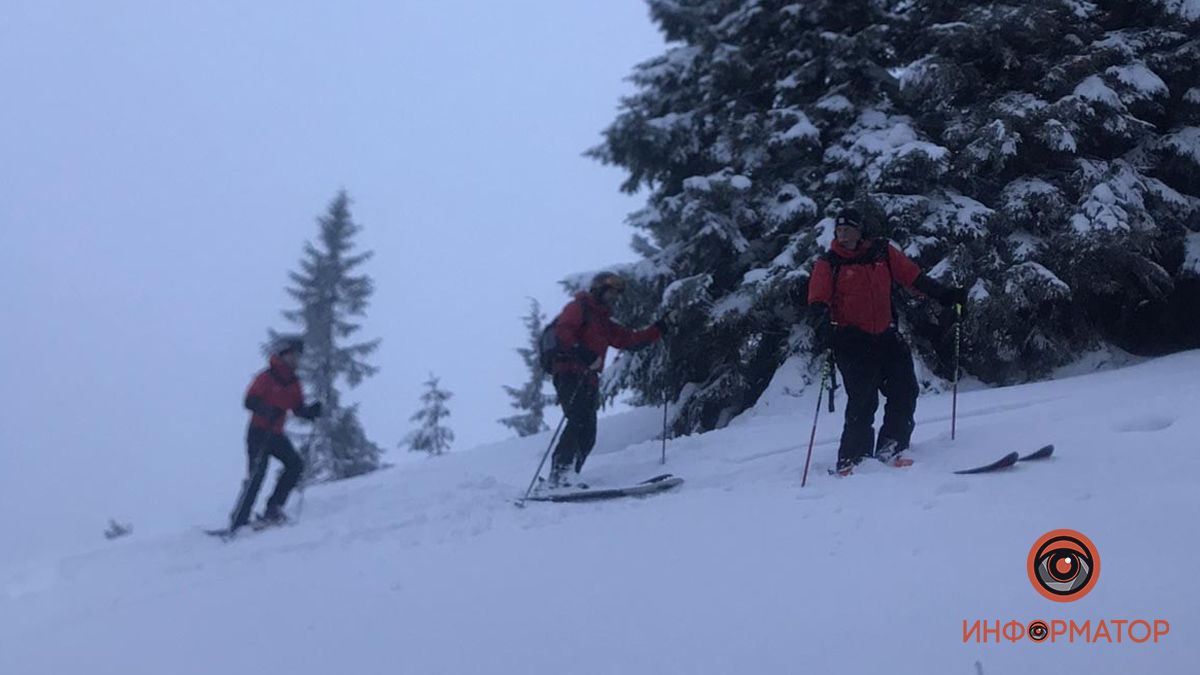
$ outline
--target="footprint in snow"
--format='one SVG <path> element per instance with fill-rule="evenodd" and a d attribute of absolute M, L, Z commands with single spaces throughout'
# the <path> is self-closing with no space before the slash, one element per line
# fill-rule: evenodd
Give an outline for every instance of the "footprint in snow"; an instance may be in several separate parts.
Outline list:
<path fill-rule="evenodd" d="M 1173 425 L 1176 420 L 1172 417 L 1168 417 L 1159 415 L 1144 415 L 1127 419 L 1114 425 L 1114 430 L 1120 432 L 1150 432 L 1163 430 Z"/>
<path fill-rule="evenodd" d="M 934 494 L 939 496 L 953 494 L 959 494 L 968 492 L 970 487 L 967 481 L 956 480 L 943 483 L 936 488 Z"/>

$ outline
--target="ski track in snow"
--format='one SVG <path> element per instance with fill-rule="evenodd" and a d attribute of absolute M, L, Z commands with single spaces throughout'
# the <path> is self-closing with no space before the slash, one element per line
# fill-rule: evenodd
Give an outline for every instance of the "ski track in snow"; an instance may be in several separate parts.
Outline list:
<path fill-rule="evenodd" d="M 298 523 L 224 543 L 183 522 L 174 536 L 129 536 L 98 549 L 50 560 L 0 560 L 0 674 L 64 673 L 455 673 L 989 673 L 1192 673 L 1200 659 L 1200 582 L 1187 572 L 1200 549 L 1193 533 L 1200 493 L 1196 488 L 1200 351 L 1111 371 L 1029 385 L 960 393 L 957 440 L 949 440 L 949 395 L 921 397 L 910 468 L 895 469 L 870 462 L 847 480 L 825 474 L 834 461 L 844 399 L 833 416 L 823 406 L 808 488 L 798 487 L 815 403 L 811 396 L 778 400 L 796 413 L 752 416 L 723 430 L 671 440 L 667 467 L 659 465 L 661 412 L 638 410 L 601 420 L 600 442 L 584 475 L 595 488 L 628 484 L 667 471 L 686 477 L 683 486 L 647 498 L 516 507 L 549 436 L 512 440 L 309 490 Z M 1172 632 L 1160 645 L 962 644 L 963 619 L 1149 619 L 1171 620 Z M 1034 593 L 1024 573 L 1025 556 L 1037 536 L 1062 526 L 1081 530 L 1097 543 L 1104 569 L 1094 592 L 1077 603 L 1050 603 Z M 991 461 L 1010 451 L 1030 452 L 1054 442 L 1056 456 L 984 476 L 954 476 L 951 471 Z M 210 526 L 223 520 L 222 505 L 215 505 Z"/>

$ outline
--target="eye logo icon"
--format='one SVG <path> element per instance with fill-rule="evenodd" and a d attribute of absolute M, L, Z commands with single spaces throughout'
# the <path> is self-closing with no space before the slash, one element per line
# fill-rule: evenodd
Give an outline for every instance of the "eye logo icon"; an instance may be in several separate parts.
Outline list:
<path fill-rule="evenodd" d="M 1056 602 L 1071 602 L 1082 598 L 1092 590 L 1099 575 L 1100 561 L 1096 547 L 1085 535 L 1073 530 L 1059 529 L 1047 533 L 1038 539 L 1031 548 L 1027 563 L 1027 572 L 1034 588 L 1044 597 Z"/>

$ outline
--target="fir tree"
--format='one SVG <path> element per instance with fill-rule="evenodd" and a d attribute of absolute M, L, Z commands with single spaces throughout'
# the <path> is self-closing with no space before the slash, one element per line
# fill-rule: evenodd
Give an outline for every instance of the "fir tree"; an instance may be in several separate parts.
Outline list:
<path fill-rule="evenodd" d="M 966 353 L 967 367 L 988 381 L 1009 382 L 1042 376 L 1077 357 L 1082 350 L 1109 344 L 1144 353 L 1185 346 L 1188 331 L 1176 321 L 1182 305 L 1196 307 L 1197 291 L 1185 302 L 1186 285 L 1200 270 L 1188 270 L 1183 253 L 1200 222 L 1200 127 L 1189 94 L 1200 79 L 1200 24 L 1188 24 L 1178 2 L 1047 0 L 1013 3 L 916 0 L 904 14 L 915 30 L 899 50 L 902 105 L 914 115 L 916 131 L 947 150 L 936 190 L 880 195 L 898 240 L 945 279 L 971 280 L 974 316 L 966 323 L 966 342 L 980 346 Z"/>
<path fill-rule="evenodd" d="M 634 283 L 619 309 L 625 321 L 641 324 L 674 309 L 678 327 L 667 348 L 620 355 L 605 380 L 606 396 L 628 386 L 636 392 L 635 404 L 682 396 L 674 426 L 677 433 L 720 426 L 754 402 L 788 354 L 803 347 L 810 333 L 801 323 L 809 260 L 828 242 L 829 224 L 820 216 L 855 194 L 855 175 L 866 167 L 845 167 L 840 157 L 826 152 L 833 145 L 853 147 L 856 139 L 905 123 L 889 102 L 896 85 L 891 74 L 888 3 L 863 0 L 819 0 L 806 3 L 650 0 L 650 9 L 671 44 L 666 54 L 639 65 L 631 78 L 639 90 L 622 102 L 622 111 L 592 155 L 629 171 L 624 190 L 648 189 L 647 206 L 629 219 L 638 232 L 633 245 L 645 260 L 625 270 Z M 876 162 L 872 170 L 882 172 L 908 156 L 898 155 Z"/>
<path fill-rule="evenodd" d="M 850 201 L 869 215 L 868 235 L 890 238 L 934 278 L 970 287 L 972 303 L 964 328 L 966 369 L 990 382 L 1011 382 L 1042 376 L 1089 348 L 1109 344 L 1145 351 L 1177 347 L 1196 340 L 1200 299 L 1200 134 L 1199 43 L 1190 1 L 1044 0 L 1017 3 L 892 0 L 813 1 L 649 0 L 651 14 L 670 42 L 666 54 L 639 65 L 631 78 L 637 87 L 591 156 L 627 170 L 626 191 L 647 190 L 647 205 L 629 218 L 642 261 L 624 270 L 635 282 L 617 311 L 633 324 L 679 309 L 678 329 L 668 348 L 621 355 L 606 375 L 605 395 L 632 387 L 640 404 L 677 397 L 675 431 L 714 428 L 754 403 L 786 356 L 810 350 L 805 301 L 809 271 L 832 239 L 832 216 Z M 897 295 L 900 327 L 932 371 L 947 377 L 952 346 L 937 303 Z"/>
<path fill-rule="evenodd" d="M 410 418 L 411 421 L 420 422 L 421 426 L 409 434 L 401 445 L 408 445 L 410 451 L 427 453 L 431 456 L 441 455 L 448 450 L 454 439 L 453 431 L 442 425 L 442 421 L 451 415 L 445 403 L 454 395 L 439 388 L 439 378 L 430 373 L 430 379 L 424 383 L 427 390 L 421 397 L 423 407 Z"/>
<path fill-rule="evenodd" d="M 553 397 L 544 393 L 544 385 L 547 375 L 542 369 L 539 358 L 539 345 L 544 328 L 545 317 L 536 299 L 530 299 L 530 310 L 523 320 L 528 336 L 528 346 L 516 349 L 529 373 L 529 380 L 521 387 L 504 386 L 505 390 L 512 399 L 511 406 L 521 413 L 500 419 L 500 423 L 516 431 L 519 436 L 528 436 L 549 429 L 544 420 L 544 408 L 548 405 L 553 405 Z"/>
<path fill-rule="evenodd" d="M 303 328 L 305 350 L 299 366 L 300 378 L 310 390 L 310 398 L 323 404 L 323 415 L 315 423 L 313 435 L 307 445 L 305 481 L 342 479 L 379 469 L 382 449 L 367 438 L 357 415 L 357 406 L 343 406 L 338 386 L 341 380 L 352 389 L 378 370 L 365 360 L 378 348 L 379 340 L 350 343 L 362 326 L 355 320 L 364 317 L 374 284 L 368 275 L 354 273 L 372 256 L 371 252 L 353 253 L 353 238 L 362 228 L 352 220 L 349 198 L 343 189 L 337 194 L 318 223 L 320 230 L 317 244 L 306 242 L 300 271 L 289 273 L 293 284 L 287 291 L 300 304 L 297 309 L 284 312 L 284 317 Z"/>

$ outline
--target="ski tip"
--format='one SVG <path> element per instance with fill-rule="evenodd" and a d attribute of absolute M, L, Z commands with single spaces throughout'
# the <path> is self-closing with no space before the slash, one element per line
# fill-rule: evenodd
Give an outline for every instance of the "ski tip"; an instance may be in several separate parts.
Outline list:
<path fill-rule="evenodd" d="M 1054 444 L 1048 444 L 1035 451 L 1020 457 L 1020 461 L 1024 461 L 1044 459 L 1051 457 L 1055 449 Z"/>
<path fill-rule="evenodd" d="M 1020 453 L 1013 451 L 996 461 L 989 464 L 952 472 L 957 475 L 966 475 L 986 473 L 1012 467 L 1020 460 Z"/>

